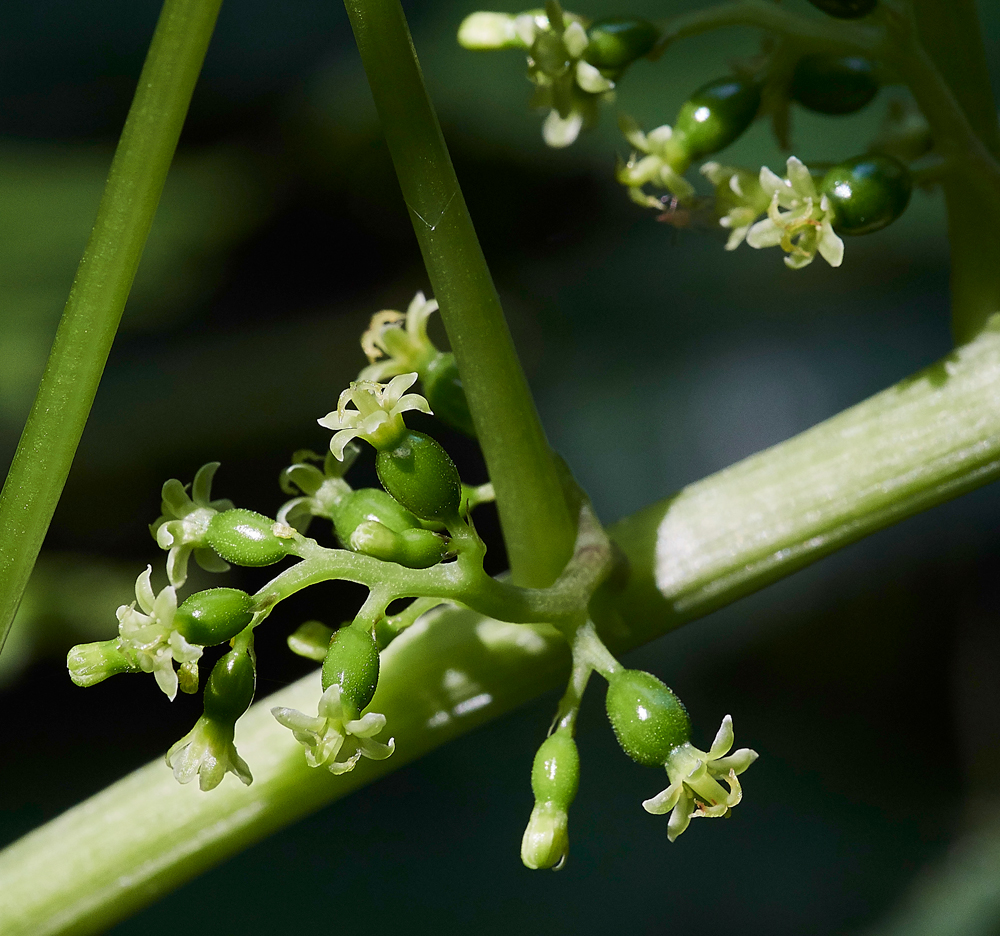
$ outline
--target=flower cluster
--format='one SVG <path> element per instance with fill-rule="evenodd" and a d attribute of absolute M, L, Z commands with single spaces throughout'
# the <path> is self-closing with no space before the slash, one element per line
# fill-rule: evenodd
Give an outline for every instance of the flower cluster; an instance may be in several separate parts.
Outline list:
<path fill-rule="evenodd" d="M 643 185 L 650 184 L 668 191 L 680 200 L 689 199 L 694 193 L 694 188 L 683 175 L 690 162 L 686 148 L 677 138 L 671 126 L 665 124 L 645 134 L 633 119 L 623 115 L 619 120 L 620 128 L 633 149 L 627 162 L 619 162 L 615 172 L 618 182 L 627 187 L 630 199 L 642 206 L 663 209 L 663 204 L 658 198 L 648 195 L 643 190 Z"/>
<path fill-rule="evenodd" d="M 197 722 L 192 730 L 169 749 L 165 759 L 175 778 L 180 784 L 186 784 L 198 776 L 200 789 L 206 792 L 216 788 L 221 782 L 227 772 L 231 772 L 245 785 L 250 785 L 253 779 L 249 767 L 238 753 L 234 743 L 234 724 L 203 716 Z"/>
<path fill-rule="evenodd" d="M 394 310 L 384 310 L 374 314 L 368 328 L 362 336 L 361 346 L 370 364 L 359 373 L 359 380 L 380 382 L 401 374 L 413 372 L 422 372 L 427 365 L 439 352 L 427 335 L 427 319 L 439 308 L 435 299 L 428 300 L 422 291 L 418 291 L 409 305 L 405 314 Z"/>

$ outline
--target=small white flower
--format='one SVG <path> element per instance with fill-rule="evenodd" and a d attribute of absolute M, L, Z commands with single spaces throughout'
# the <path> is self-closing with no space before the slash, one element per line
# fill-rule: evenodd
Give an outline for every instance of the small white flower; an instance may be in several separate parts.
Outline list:
<path fill-rule="evenodd" d="M 171 747 L 165 758 L 167 766 L 172 769 L 175 779 L 182 784 L 190 783 L 197 775 L 201 791 L 210 791 L 219 785 L 227 772 L 231 772 L 245 785 L 251 784 L 253 779 L 247 764 L 239 755 L 234 744 L 234 726 L 207 717 L 203 715 L 190 732 Z"/>
<path fill-rule="evenodd" d="M 784 264 L 794 269 L 805 267 L 812 262 L 817 252 L 833 267 L 839 267 L 843 261 L 844 243 L 832 228 L 833 214 L 826 196 L 820 196 L 807 167 L 793 155 L 787 159 L 787 175 L 783 179 L 766 167 L 761 167 L 759 181 L 762 189 L 770 200 L 767 210 L 768 217 L 751 226 L 746 238 L 748 245 L 756 249 L 779 246 L 787 253 Z"/>
<path fill-rule="evenodd" d="M 361 450 L 356 443 L 349 443 L 343 453 L 343 460 L 338 464 L 329 452 L 325 458 L 309 450 L 299 450 L 293 454 L 293 463 L 282 471 L 279 480 L 282 490 L 287 494 L 297 495 L 280 507 L 276 515 L 278 523 L 289 526 L 302 534 L 306 533 L 313 517 L 323 517 L 332 520 L 336 509 L 353 490 L 343 476 Z M 312 462 L 323 462 L 322 470 Z"/>
<path fill-rule="evenodd" d="M 179 687 L 187 693 L 197 689 L 197 663 L 203 652 L 203 647 L 189 643 L 172 625 L 178 604 L 174 586 L 168 586 L 155 596 L 150 584 L 151 566 L 146 569 L 136 580 L 136 599 L 141 611 L 136 610 L 136 602 L 118 607 L 120 649 L 144 672 L 153 673 L 159 687 L 171 700 L 175 698 Z M 174 668 L 174 662 L 180 663 L 180 674 Z"/>
<path fill-rule="evenodd" d="M 717 162 L 707 162 L 701 166 L 700 171 L 716 188 L 716 211 L 720 215 L 719 224 L 730 232 L 725 248 L 729 251 L 735 250 L 746 238 L 751 227 L 760 215 L 766 211 L 769 204 L 769 196 L 765 194 L 756 176 L 741 168 L 721 165 Z"/>
<path fill-rule="evenodd" d="M 428 300 L 422 291 L 418 291 L 409 305 L 405 314 L 392 310 L 384 310 L 373 315 L 369 327 L 360 339 L 362 347 L 370 364 L 359 373 L 359 380 L 382 381 L 400 374 L 412 372 L 421 372 L 439 352 L 427 335 L 427 320 L 439 308 L 436 300 Z"/>
<path fill-rule="evenodd" d="M 617 181 L 628 188 L 630 198 L 641 206 L 662 210 L 664 205 L 659 199 L 645 193 L 642 187 L 648 184 L 668 191 L 679 199 L 690 199 L 694 194 L 694 188 L 683 176 L 690 162 L 685 147 L 677 141 L 670 126 L 664 125 L 656 128 L 648 133 L 644 133 L 632 118 L 622 115 L 619 120 L 619 126 L 633 150 L 627 163 L 619 163 L 616 172 Z"/>
<path fill-rule="evenodd" d="M 385 727 L 386 719 L 382 714 L 370 712 L 360 718 L 341 701 L 341 686 L 334 684 L 325 691 L 318 704 L 318 715 L 312 718 L 297 710 L 283 707 L 272 708 L 272 714 L 280 724 L 292 730 L 295 739 L 304 746 L 307 764 L 312 767 L 326 766 L 331 772 L 338 775 L 352 770 L 362 755 L 378 761 L 388 757 L 394 752 L 394 738 L 385 745 L 372 739 Z M 343 762 L 335 759 L 349 736 L 356 742 L 357 750 Z"/>
<path fill-rule="evenodd" d="M 343 460 L 345 445 L 354 438 L 361 438 L 379 449 L 390 447 L 407 431 L 401 416 L 406 411 L 416 411 L 433 414 L 427 401 L 422 395 L 404 393 L 418 380 L 415 372 L 395 376 L 386 384 L 365 380 L 354 381 L 340 396 L 337 410 L 318 420 L 319 424 L 335 432 L 330 444 L 331 451 L 338 460 Z M 348 403 L 354 403 L 357 409 L 347 409 Z"/>
<path fill-rule="evenodd" d="M 208 571 L 224 572 L 230 567 L 203 543 L 209 522 L 216 513 L 233 508 L 233 503 L 227 499 L 211 500 L 211 486 L 214 475 L 219 466 L 219 462 L 212 462 L 201 467 L 195 476 L 189 497 L 186 486 L 176 479 L 167 480 L 162 489 L 162 514 L 149 528 L 161 549 L 168 550 L 167 571 L 169 582 L 177 589 L 186 582 L 188 561 L 192 551 L 200 566 Z"/>
<path fill-rule="evenodd" d="M 756 752 L 745 747 L 726 757 L 734 742 L 734 736 L 731 717 L 726 715 L 710 749 L 706 753 L 686 742 L 673 750 L 665 766 L 671 784 L 656 796 L 643 802 L 643 808 L 651 814 L 660 815 L 671 812 L 668 827 L 668 838 L 672 842 L 688 828 L 691 817 L 724 817 L 741 801 L 742 791 L 737 776 L 745 771 L 758 757 Z M 727 791 L 719 781 L 729 786 Z"/>

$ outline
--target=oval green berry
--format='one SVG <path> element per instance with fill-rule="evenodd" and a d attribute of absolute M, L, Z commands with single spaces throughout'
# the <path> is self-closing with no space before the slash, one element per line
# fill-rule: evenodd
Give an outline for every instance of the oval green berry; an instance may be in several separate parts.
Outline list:
<path fill-rule="evenodd" d="M 267 566 L 279 561 L 287 555 L 287 542 L 273 533 L 274 521 L 256 512 L 237 508 L 215 514 L 209 523 L 206 532 L 206 541 L 221 558 L 236 565 L 251 567 Z"/>
<path fill-rule="evenodd" d="M 388 493 L 419 518 L 430 521 L 447 519 L 457 515 L 461 500 L 461 481 L 452 459 L 437 441 L 423 433 L 408 431 L 396 448 L 378 451 L 376 458 L 376 468 L 380 482 Z"/>
<path fill-rule="evenodd" d="M 425 395 L 435 416 L 447 425 L 475 439 L 475 431 L 457 364 L 452 352 L 438 354 L 420 373 Z"/>
<path fill-rule="evenodd" d="M 249 624 L 253 616 L 253 601 L 250 595 L 238 589 L 221 587 L 202 591 L 190 596 L 178 607 L 174 619 L 174 626 L 188 642 L 204 646 L 211 646 L 226 642 L 235 636 Z"/>
<path fill-rule="evenodd" d="M 652 23 L 643 19 L 623 17 L 612 17 L 595 21 L 587 30 L 589 43 L 584 52 L 584 60 L 602 71 L 617 73 L 637 59 L 649 53 L 659 38 L 661 31 Z"/>
<path fill-rule="evenodd" d="M 246 649 L 233 649 L 222 657 L 215 665 L 206 684 L 203 697 L 205 715 L 210 719 L 232 724 L 248 709 L 254 696 L 256 677 L 255 663 L 251 652 Z"/>
<path fill-rule="evenodd" d="M 834 213 L 834 227 L 840 234 L 859 235 L 871 233 L 885 227 L 901 215 L 908 205 L 912 189 L 912 181 L 909 171 L 902 163 L 890 156 L 869 154 L 849 160 L 829 170 L 820 183 L 820 190 L 827 198 Z"/>
<path fill-rule="evenodd" d="M 635 761 L 646 766 L 662 766 L 673 749 L 689 740 L 691 727 L 689 717 L 682 703 L 664 683 L 651 674 L 636 670 L 622 670 L 610 676 L 606 702 L 607 713 L 621 747 Z"/>
<path fill-rule="evenodd" d="M 335 509 L 333 520 L 336 533 L 342 544 L 348 546 L 352 535 L 361 523 L 375 521 L 392 531 L 397 533 L 420 526 L 418 519 L 385 491 L 377 488 L 364 488 L 353 491 L 340 502 Z"/>
<path fill-rule="evenodd" d="M 355 717 L 370 703 L 376 689 L 379 673 L 379 652 L 372 634 L 359 627 L 348 626 L 337 630 L 333 636 L 322 669 L 322 687 L 324 691 L 333 685 L 340 685 L 342 702 L 354 711 Z"/>
<path fill-rule="evenodd" d="M 691 159 L 697 159 L 723 149 L 736 140 L 752 123 L 760 107 L 761 91 L 759 84 L 748 79 L 732 76 L 712 81 L 695 91 L 680 109 L 674 127 Z"/>
<path fill-rule="evenodd" d="M 818 9 L 834 18 L 847 19 L 860 18 L 867 15 L 873 11 L 877 4 L 877 0 L 808 0 Z"/>
<path fill-rule="evenodd" d="M 789 88 L 790 97 L 811 110 L 828 115 L 840 115 L 853 113 L 865 107 L 876 95 L 880 86 L 872 63 L 866 59 L 854 56 L 841 57 L 817 54 L 802 57 L 796 65 Z"/>
<path fill-rule="evenodd" d="M 575 741 L 567 734 L 561 732 L 552 735 L 543 742 L 536 753 L 533 764 L 531 778 L 532 789 L 537 802 L 552 803 L 564 810 L 571 804 L 577 792 L 579 780 L 579 756 Z"/>

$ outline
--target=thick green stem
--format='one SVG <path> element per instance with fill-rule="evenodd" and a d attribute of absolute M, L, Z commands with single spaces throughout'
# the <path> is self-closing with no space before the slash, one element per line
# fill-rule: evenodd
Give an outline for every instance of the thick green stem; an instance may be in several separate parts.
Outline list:
<path fill-rule="evenodd" d="M 473 419 L 493 484 L 513 578 L 519 584 L 540 588 L 552 583 L 570 555 L 573 541 L 573 520 L 564 501 L 558 475 L 494 287 L 422 77 L 403 12 L 397 0 L 345 0 L 384 133 L 448 335 L 458 363 Z"/>
<path fill-rule="evenodd" d="M 249 789 L 229 777 L 209 795 L 177 784 L 160 760 L 147 766 L 0 852 L 0 931 L 6 936 L 96 933 L 257 840 L 560 682 L 569 669 L 566 643 L 552 627 L 498 623 L 463 609 L 441 608 L 406 630 L 384 653 L 379 687 L 371 708 L 386 714 L 397 752 L 385 762 L 363 761 L 354 772 L 338 777 L 306 767 L 301 747 L 267 713 L 276 704 L 313 712 L 321 690 L 316 674 L 255 705 L 237 727 L 237 745 L 256 777 Z M 618 651 L 633 647 L 781 577 L 851 541 L 1000 476 L 1000 326 L 921 373 L 794 438 L 700 482 L 616 526 L 610 532 L 629 556 L 632 572 L 627 587 L 601 595 L 604 639 Z"/>
<path fill-rule="evenodd" d="M 59 325 L 44 374 L 0 497 L 0 648 L 4 642 L 66 480 L 96 392 L 137 269 L 222 0 L 165 0 L 164 4 L 110 172 L 94 226 Z"/>

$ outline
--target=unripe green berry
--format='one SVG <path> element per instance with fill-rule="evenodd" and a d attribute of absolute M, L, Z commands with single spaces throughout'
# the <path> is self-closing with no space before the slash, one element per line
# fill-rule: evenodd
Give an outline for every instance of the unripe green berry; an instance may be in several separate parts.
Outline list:
<path fill-rule="evenodd" d="M 388 493 L 419 518 L 426 520 L 444 520 L 457 516 L 461 500 L 461 482 L 456 467 L 448 454 L 438 442 L 423 433 L 408 431 L 396 448 L 378 451 L 376 458 L 376 469 L 380 481 Z"/>
<path fill-rule="evenodd" d="M 377 521 L 364 521 L 356 527 L 347 544 L 354 551 L 386 561 L 395 562 L 410 568 L 428 568 L 440 562 L 447 552 L 445 539 L 433 532 L 419 527 L 396 533 Z"/>
<path fill-rule="evenodd" d="M 589 43 L 584 53 L 585 60 L 602 71 L 617 73 L 637 59 L 649 53 L 659 38 L 660 32 L 654 24 L 643 19 L 623 17 L 611 17 L 595 21 L 587 30 Z"/>
<path fill-rule="evenodd" d="M 238 589 L 221 587 L 202 591 L 192 595 L 179 606 L 174 617 L 174 627 L 189 642 L 204 646 L 221 644 L 233 638 L 249 624 L 253 616 L 253 602 L 250 595 Z"/>
<path fill-rule="evenodd" d="M 206 684 L 204 692 L 204 711 L 207 718 L 217 721 L 232 724 L 249 708 L 255 691 L 256 673 L 255 663 L 252 653 L 248 648 L 230 650 L 215 665 Z"/>
<path fill-rule="evenodd" d="M 912 188 L 910 172 L 902 163 L 890 156 L 870 154 L 853 158 L 829 170 L 819 185 L 820 192 L 826 196 L 834 213 L 833 226 L 838 233 L 849 235 L 868 234 L 885 227 L 901 215 L 908 205 Z"/>
<path fill-rule="evenodd" d="M 420 373 L 425 395 L 435 416 L 447 425 L 475 439 L 475 431 L 457 364 L 453 353 L 447 352 L 435 356 Z"/>
<path fill-rule="evenodd" d="M 362 488 L 349 493 L 336 507 L 333 518 L 335 530 L 339 539 L 345 546 L 349 545 L 352 535 L 359 525 L 366 522 L 375 521 L 394 532 L 420 527 L 419 520 L 396 500 L 385 491 L 377 488 Z"/>
<path fill-rule="evenodd" d="M 867 15 L 873 11 L 877 4 L 877 0 L 809 0 L 815 7 L 834 18 L 847 19 L 856 19 Z"/>
<path fill-rule="evenodd" d="M 723 149 L 737 139 L 752 123 L 760 107 L 761 91 L 759 84 L 746 78 L 732 76 L 713 80 L 695 91 L 679 110 L 673 132 L 678 135 L 690 159 L 697 159 Z"/>
<path fill-rule="evenodd" d="M 663 766 L 672 750 L 690 739 L 691 726 L 689 717 L 682 703 L 664 683 L 651 674 L 636 670 L 621 670 L 610 676 L 606 702 L 607 713 L 621 747 L 634 761 L 647 766 Z"/>
<path fill-rule="evenodd" d="M 322 669 L 322 687 L 324 691 L 334 684 L 341 686 L 341 699 L 346 706 L 354 710 L 355 717 L 370 703 L 376 689 L 379 673 L 379 652 L 372 634 L 360 627 L 348 626 L 337 630 L 333 636 Z"/>
<path fill-rule="evenodd" d="M 221 558 L 236 565 L 251 567 L 261 567 L 276 563 L 287 555 L 288 541 L 277 536 L 274 532 L 275 521 L 256 512 L 237 508 L 215 514 L 209 523 L 206 532 L 206 541 Z"/>
<path fill-rule="evenodd" d="M 815 54 L 802 57 L 796 65 L 789 88 L 790 97 L 811 110 L 828 115 L 840 115 L 854 113 L 868 104 L 876 95 L 880 86 L 871 62 L 861 57 Z"/>
<path fill-rule="evenodd" d="M 543 742 L 535 756 L 532 769 L 531 783 L 536 802 L 551 803 L 564 810 L 568 808 L 577 793 L 579 778 L 579 756 L 575 741 L 567 734 L 561 732 L 552 735 Z"/>

